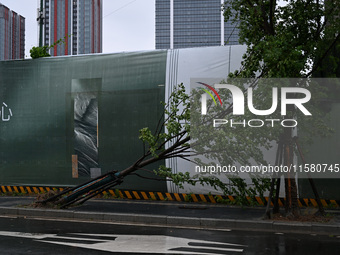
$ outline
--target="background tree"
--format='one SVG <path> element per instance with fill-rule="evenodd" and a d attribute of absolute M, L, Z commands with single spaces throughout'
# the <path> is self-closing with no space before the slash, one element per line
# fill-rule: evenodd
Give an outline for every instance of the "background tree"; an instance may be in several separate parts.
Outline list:
<path fill-rule="evenodd" d="M 61 45 L 66 43 L 67 37 L 70 37 L 71 35 L 67 36 L 65 36 L 65 37 L 58 40 L 54 43 L 51 45 L 46 45 L 37 47 L 33 46 L 30 50 L 30 55 L 32 59 L 40 58 L 44 57 L 48 57 L 52 56 L 47 52 L 51 49 L 57 46 L 57 45 Z"/>

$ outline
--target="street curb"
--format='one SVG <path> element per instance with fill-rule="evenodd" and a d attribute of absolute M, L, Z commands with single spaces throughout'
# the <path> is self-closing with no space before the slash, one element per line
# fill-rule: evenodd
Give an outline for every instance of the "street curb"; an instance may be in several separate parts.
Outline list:
<path fill-rule="evenodd" d="M 230 229 L 237 230 L 260 231 L 286 233 L 320 234 L 325 235 L 340 235 L 340 224 L 324 223 L 289 222 L 266 220 L 259 219 L 255 220 L 224 219 L 204 218 L 195 218 L 178 216 L 156 215 L 139 214 L 107 213 L 90 212 L 55 209 L 47 209 L 8 207 L 0 207 L 0 215 L 7 216 L 34 218 L 35 217 L 51 219 L 80 220 L 84 220 L 98 222 L 127 223 L 134 224 L 142 224 L 151 226 L 184 227 L 203 229 L 213 229 L 226 230 Z"/>

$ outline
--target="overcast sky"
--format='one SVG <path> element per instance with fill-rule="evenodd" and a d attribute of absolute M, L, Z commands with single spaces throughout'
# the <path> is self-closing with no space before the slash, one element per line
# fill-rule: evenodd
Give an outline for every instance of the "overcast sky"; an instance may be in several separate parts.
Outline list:
<path fill-rule="evenodd" d="M 127 51 L 134 51 L 155 49 L 155 0 L 103 0 L 103 52 L 105 53 Z M 26 18 L 25 51 L 25 55 L 29 58 L 29 49 L 38 45 L 38 28 L 36 19 L 37 17 L 37 9 L 39 0 L 0 0 L 1 3 Z"/>

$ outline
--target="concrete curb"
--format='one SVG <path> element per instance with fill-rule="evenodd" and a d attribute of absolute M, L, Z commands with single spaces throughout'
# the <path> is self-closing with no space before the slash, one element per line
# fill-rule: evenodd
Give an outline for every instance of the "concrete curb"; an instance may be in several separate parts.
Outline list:
<path fill-rule="evenodd" d="M 260 231 L 288 233 L 318 234 L 327 235 L 340 235 L 340 224 L 324 223 L 310 223 L 274 221 L 255 220 L 225 219 L 203 218 L 195 218 L 175 216 L 159 215 L 135 214 L 110 213 L 90 212 L 68 210 L 24 208 L 12 207 L 0 207 L 0 215 L 6 216 L 23 217 L 35 217 L 53 219 L 78 220 L 83 220 L 101 222 L 126 223 L 135 224 L 144 224 L 152 226 L 183 227 L 189 227 L 201 229 L 215 229 L 226 230 L 226 229 Z"/>

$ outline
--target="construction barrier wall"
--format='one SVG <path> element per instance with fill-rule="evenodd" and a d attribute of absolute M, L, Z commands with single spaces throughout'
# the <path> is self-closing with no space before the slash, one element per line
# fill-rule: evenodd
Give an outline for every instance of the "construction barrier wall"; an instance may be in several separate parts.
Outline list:
<path fill-rule="evenodd" d="M 184 82 L 188 88 L 190 79 L 204 77 L 226 78 L 229 72 L 235 70 L 240 66 L 242 54 L 245 50 L 245 46 L 228 46 L 191 49 L 165 50 L 125 53 L 88 55 L 44 58 L 31 60 L 0 61 L 0 103 L 2 104 L 0 130 L 0 185 L 65 186 L 76 185 L 112 170 L 120 171 L 129 166 L 143 154 L 143 144 L 138 138 L 140 129 L 146 127 L 155 128 L 162 115 L 163 106 L 159 102 L 165 101 L 176 85 Z M 168 191 L 175 187 L 164 181 L 142 180 L 135 176 L 128 176 L 120 187 L 137 190 L 145 190 Z M 147 168 L 156 170 L 161 163 L 173 167 L 174 171 L 184 171 L 176 161 L 161 161 Z M 154 177 L 151 172 L 142 172 L 143 176 Z"/>
<path fill-rule="evenodd" d="M 159 103 L 164 100 L 164 91 L 167 51 L 149 51 L 151 52 L 89 55 L 83 56 L 61 57 L 14 61 L 0 61 L 0 97 L 1 109 L 0 132 L 0 185 L 25 185 L 72 186 L 112 170 L 121 170 L 130 165 L 143 153 L 143 147 L 138 138 L 140 129 L 144 127 L 155 128 L 162 115 L 163 106 Z M 126 179 L 123 186 L 139 189 L 151 189 L 165 191 L 166 187 L 165 183 L 146 180 L 141 181 L 132 175 Z M 145 173 L 146 177 L 153 174 Z"/>
<path fill-rule="evenodd" d="M 18 186 L 49 187 L 64 187 L 79 184 L 112 170 L 120 171 L 132 164 L 143 153 L 143 144 L 138 138 L 140 129 L 146 127 L 155 129 L 163 111 L 163 106 L 159 103 L 167 99 L 177 84 L 182 83 L 188 88 L 193 80 L 202 81 L 208 78 L 218 82 L 227 78 L 228 74 L 240 68 L 242 57 L 245 51 L 246 46 L 223 46 L 169 50 L 160 50 L 140 52 L 55 57 L 30 60 L 0 61 L 0 185 L 4 187 Z M 169 182 L 144 179 L 132 175 L 126 178 L 119 189 L 167 192 L 175 194 L 223 194 L 210 187 L 185 185 L 183 190 Z M 326 163 L 337 162 L 340 157 L 339 126 L 339 103 L 335 103 L 331 108 L 332 120 L 330 124 L 335 130 L 334 136 L 328 140 L 317 140 L 306 160 Z M 319 180 L 321 198 L 340 199 L 338 180 Z M 174 173 L 185 172 L 190 168 L 187 162 L 181 159 L 174 158 L 149 166 L 149 170 L 157 169 L 161 164 L 171 167 Z M 307 181 L 302 180 L 299 184 L 300 197 L 313 197 Z M 152 172 L 141 171 L 142 176 L 155 177 Z"/>

